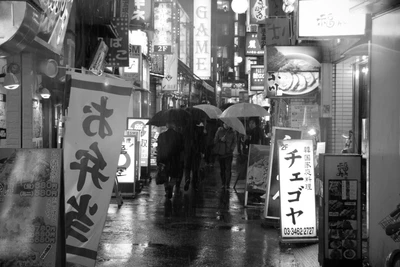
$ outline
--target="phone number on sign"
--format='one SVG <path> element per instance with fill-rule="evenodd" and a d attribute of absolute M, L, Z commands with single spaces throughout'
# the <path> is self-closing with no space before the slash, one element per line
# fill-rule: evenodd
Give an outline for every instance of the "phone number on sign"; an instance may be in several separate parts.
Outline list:
<path fill-rule="evenodd" d="M 291 228 L 285 227 L 283 233 L 284 231 L 284 235 L 312 235 L 314 232 L 314 227 L 301 227 L 295 228 L 289 227 Z"/>

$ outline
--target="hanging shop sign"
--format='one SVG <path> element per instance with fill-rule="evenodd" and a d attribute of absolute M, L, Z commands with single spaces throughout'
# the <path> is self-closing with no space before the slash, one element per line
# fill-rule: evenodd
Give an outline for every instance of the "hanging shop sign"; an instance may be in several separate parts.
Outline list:
<path fill-rule="evenodd" d="M 354 36 L 360 36 L 365 34 L 366 24 L 366 15 L 364 14 L 350 13 L 350 3 L 346 0 L 330 1 L 308 0 L 300 0 L 298 3 L 298 20 L 297 24 L 298 32 L 298 38 L 307 39 L 324 38 L 336 38 Z"/>
<path fill-rule="evenodd" d="M 159 54 L 153 54 L 151 58 L 150 67 L 150 72 L 155 74 L 164 75 L 164 56 Z"/>
<path fill-rule="evenodd" d="M 149 121 L 149 119 L 129 118 L 127 118 L 127 129 L 130 130 L 136 130 L 140 131 L 140 140 L 139 138 L 140 144 L 141 156 L 140 160 L 141 166 L 146 167 L 148 167 L 149 155 L 149 150 L 150 130 L 150 126 L 145 124 Z"/>
<path fill-rule="evenodd" d="M 290 45 L 290 31 L 291 33 L 290 24 L 290 20 L 287 18 L 275 18 L 271 19 L 266 19 L 266 22 L 258 27 L 257 37 L 260 47 L 263 48 L 265 47 L 263 46 Z"/>
<path fill-rule="evenodd" d="M 324 191 L 323 222 L 320 226 L 320 232 L 322 233 L 319 244 L 319 250 L 320 256 L 323 260 L 323 266 L 362 266 L 362 228 L 361 205 L 361 155 L 351 154 L 339 154 L 335 155 L 331 154 L 320 154 L 321 171 L 324 187 Z"/>
<path fill-rule="evenodd" d="M 280 207 L 279 198 L 280 194 L 279 173 L 279 151 L 278 140 L 294 140 L 301 139 L 302 135 L 301 130 L 292 128 L 277 127 L 273 126 L 272 133 L 271 147 L 269 159 L 268 180 L 265 201 L 265 218 L 269 219 L 278 220 L 280 217 Z"/>
<path fill-rule="evenodd" d="M 128 37 L 129 29 L 129 24 L 128 17 L 115 17 L 111 19 L 113 24 L 118 35 L 118 38 L 97 38 L 100 39 L 104 39 L 105 43 L 109 47 L 106 59 L 106 66 L 117 67 L 129 66 L 129 51 L 128 47 L 129 43 L 129 35 Z"/>
<path fill-rule="evenodd" d="M 258 40 L 258 33 L 252 32 L 246 32 L 246 41 L 245 52 L 246 56 L 262 56 L 264 55 L 264 51 L 261 47 Z"/>
<path fill-rule="evenodd" d="M 287 15 L 284 11 L 282 7 L 283 7 L 283 3 L 287 1 L 281 0 L 268 0 L 268 12 L 269 18 L 276 17 L 286 17 Z"/>
<path fill-rule="evenodd" d="M 172 54 L 173 38 L 173 17 L 172 19 L 173 11 L 173 2 L 154 2 L 154 28 L 158 30 L 154 32 L 153 40 L 152 45 L 153 43 L 153 53 L 158 54 Z"/>
<path fill-rule="evenodd" d="M 129 12 L 129 16 L 130 22 L 129 23 L 130 27 L 132 27 L 144 29 L 152 29 L 152 18 L 153 14 L 152 12 L 153 4 L 153 0 L 134 0 L 133 3 L 132 8 L 131 6 Z"/>
<path fill-rule="evenodd" d="M 133 87 L 135 86 L 140 87 L 141 87 L 142 83 L 142 78 L 141 67 L 142 61 L 141 46 L 137 45 L 133 45 L 129 44 L 129 65 L 130 66 L 121 68 L 121 76 L 130 81 L 131 82 Z"/>
<path fill-rule="evenodd" d="M 211 80 L 211 0 L 194 0 L 193 9 L 194 13 L 194 17 L 193 21 L 194 25 L 193 40 L 193 59 L 194 73 L 202 79 L 207 80 Z"/>
<path fill-rule="evenodd" d="M 95 266 L 98 246 L 103 229 L 114 184 L 123 135 L 126 124 L 126 119 L 131 91 L 131 84 L 124 80 L 103 76 L 88 75 L 72 72 L 71 77 L 71 88 L 68 117 L 64 141 L 65 208 L 66 221 L 65 225 L 66 233 L 66 245 L 67 261 L 85 266 Z"/>
<path fill-rule="evenodd" d="M 250 90 L 253 91 L 260 91 L 264 90 L 264 79 L 265 75 L 264 66 L 262 65 L 251 65 L 250 73 L 249 78 Z"/>
<path fill-rule="evenodd" d="M 176 52 L 175 52 L 171 55 L 164 55 L 164 77 L 162 81 L 162 90 L 174 91 L 178 90 L 178 60 L 179 62 L 178 56 Z"/>
<path fill-rule="evenodd" d="M 1 148 L 0 153 L 2 160 L 0 178 L 0 219 L 1 223 L 0 234 L 0 266 L 60 266 L 61 262 L 57 259 L 59 243 L 64 241 L 59 237 L 60 223 L 59 219 L 62 160 L 62 150 L 56 149 L 7 149 Z"/>
<path fill-rule="evenodd" d="M 250 24 L 261 24 L 265 23 L 266 18 L 268 18 L 268 1 L 266 0 L 250 0 L 249 7 Z"/>
<path fill-rule="evenodd" d="M 191 25 L 189 16 L 188 15 L 184 10 L 182 7 L 180 7 L 179 16 L 180 14 L 179 27 L 179 59 L 188 66 L 191 66 L 190 48 L 191 43 L 190 40 L 190 29 Z"/>
<path fill-rule="evenodd" d="M 317 240 L 316 215 L 315 188 L 313 149 L 313 140 L 278 140 L 280 196 L 281 232 L 281 242 L 288 242 Z"/>
<path fill-rule="evenodd" d="M 64 39 L 66 32 L 73 3 L 73 0 L 66 0 L 62 1 L 54 0 L 39 0 L 40 7 L 43 9 L 44 13 L 41 20 L 40 25 L 39 31 L 36 37 L 35 36 L 35 41 L 49 48 L 57 54 L 60 54 L 63 47 Z"/>
<path fill-rule="evenodd" d="M 302 95 L 311 92 L 319 87 L 319 72 L 313 71 L 284 71 L 280 72 L 269 72 L 268 79 L 268 89 L 267 87 L 268 96 L 297 95 Z M 251 67 L 249 79 L 251 91 L 257 91 L 264 90 L 265 86 L 265 71 L 263 65 L 252 65 Z"/>
<path fill-rule="evenodd" d="M 248 202 L 249 194 L 258 193 L 265 194 L 267 188 L 268 176 L 268 168 L 270 152 L 270 146 L 263 145 L 259 145 L 251 144 L 249 148 L 248 164 L 246 178 L 245 194 L 245 198 L 244 205 L 247 206 L 248 204 L 253 205 L 257 203 Z"/>
<path fill-rule="evenodd" d="M 250 24 L 265 24 L 268 18 L 285 17 L 286 17 L 286 15 L 283 10 L 282 8 L 283 4 L 283 0 L 250 0 L 249 7 L 249 12 L 248 13 L 250 21 Z"/>

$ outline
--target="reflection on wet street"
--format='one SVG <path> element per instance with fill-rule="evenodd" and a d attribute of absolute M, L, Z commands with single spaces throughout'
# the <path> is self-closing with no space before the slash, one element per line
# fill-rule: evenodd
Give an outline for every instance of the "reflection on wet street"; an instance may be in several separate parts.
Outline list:
<path fill-rule="evenodd" d="M 262 206 L 253 208 L 244 208 L 244 181 L 239 181 L 236 190 L 224 191 L 220 190 L 219 167 L 207 168 L 205 180 L 200 183 L 197 191 L 191 187 L 186 193 L 182 186 L 179 194 L 175 191 L 171 200 L 166 199 L 163 186 L 155 184 L 154 180 L 150 181 L 134 199 L 124 199 L 124 204 L 118 209 L 115 199 L 111 200 L 107 218 L 98 251 L 97 266 L 230 266 L 286 266 L 295 267 L 293 256 L 284 249 L 280 248 L 277 228 L 261 228 L 261 218 Z M 232 183 L 237 178 L 233 176 Z"/>

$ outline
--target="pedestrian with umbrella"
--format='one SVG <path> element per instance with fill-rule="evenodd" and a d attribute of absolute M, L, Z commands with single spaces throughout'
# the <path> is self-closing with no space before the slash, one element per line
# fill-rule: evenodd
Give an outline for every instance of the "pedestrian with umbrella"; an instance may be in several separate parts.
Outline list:
<path fill-rule="evenodd" d="M 238 151 L 239 151 L 238 164 L 238 175 L 234 185 L 234 189 L 238 180 L 246 178 L 248 154 L 248 149 L 250 144 L 259 144 L 261 140 L 261 136 L 259 128 L 257 127 L 256 118 L 261 117 L 269 116 L 270 114 L 261 106 L 256 104 L 248 103 L 239 103 L 233 105 L 229 107 L 220 115 L 221 119 L 224 118 L 236 118 L 243 117 L 245 121 L 245 129 L 246 129 L 243 141 L 239 146 Z M 249 128 L 247 132 L 246 119 L 250 117 L 251 118 L 249 121 Z"/>
<path fill-rule="evenodd" d="M 167 109 L 169 110 L 164 110 L 157 113 L 151 118 L 147 124 L 160 127 L 162 126 L 166 126 L 167 130 L 159 135 L 157 142 L 157 164 L 158 172 L 160 173 L 164 172 L 166 177 L 164 184 L 167 199 L 171 199 L 173 191 L 174 184 L 179 192 L 180 183 L 183 175 L 183 163 L 184 140 L 182 134 L 179 130 L 180 127 L 186 124 L 190 119 L 190 114 L 186 111 L 182 109 Z"/>
<path fill-rule="evenodd" d="M 219 127 L 216 133 L 214 138 L 214 142 L 215 146 L 213 151 L 217 155 L 220 167 L 220 173 L 222 185 L 221 189 L 225 190 L 229 189 L 232 173 L 232 168 L 233 154 L 236 144 L 237 140 L 236 135 L 232 128 L 225 123 L 224 123 L 222 127 Z"/>

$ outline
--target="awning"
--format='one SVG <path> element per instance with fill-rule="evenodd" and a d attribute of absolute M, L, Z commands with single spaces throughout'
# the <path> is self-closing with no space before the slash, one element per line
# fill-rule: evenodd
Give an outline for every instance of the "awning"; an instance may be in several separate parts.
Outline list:
<path fill-rule="evenodd" d="M 193 72 L 189 67 L 180 60 L 178 60 L 178 72 L 180 72 L 187 76 L 187 77 L 193 81 L 197 82 L 210 92 L 214 93 L 214 87 L 213 87 L 207 83 L 195 74 Z"/>
<path fill-rule="evenodd" d="M 359 56 L 368 55 L 368 44 L 369 40 L 367 37 L 363 37 L 349 48 L 341 54 L 346 57 L 356 56 Z"/>

